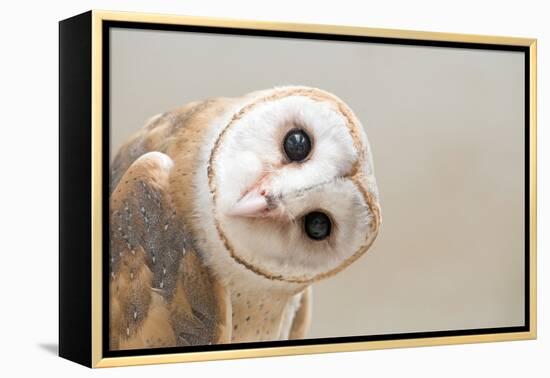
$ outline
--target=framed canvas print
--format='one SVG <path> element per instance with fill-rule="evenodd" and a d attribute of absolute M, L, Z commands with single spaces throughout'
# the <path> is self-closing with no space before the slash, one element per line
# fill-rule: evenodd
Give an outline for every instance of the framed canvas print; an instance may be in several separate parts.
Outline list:
<path fill-rule="evenodd" d="M 536 338 L 536 41 L 532 39 L 318 25 L 275 23 L 160 15 L 91 11 L 60 22 L 60 186 L 59 355 L 90 367 L 97 367 L 525 339 Z"/>

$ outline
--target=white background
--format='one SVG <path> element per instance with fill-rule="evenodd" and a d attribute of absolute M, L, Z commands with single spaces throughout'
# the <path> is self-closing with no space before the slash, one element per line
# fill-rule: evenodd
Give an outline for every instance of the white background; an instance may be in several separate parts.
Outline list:
<path fill-rule="evenodd" d="M 545 253 L 549 240 L 544 231 L 549 229 L 550 206 L 543 192 L 548 191 L 549 134 L 547 128 L 549 91 L 548 70 L 550 60 L 548 14 L 543 1 L 475 1 L 465 0 L 450 2 L 428 1 L 352 1 L 342 0 L 326 2 L 286 1 L 205 0 L 181 1 L 138 1 L 4 2 L 2 6 L 0 90 L 2 95 L 2 116 L 0 144 L 1 183 L 0 219 L 2 223 L 2 243 L 0 329 L 1 344 L 0 371 L 2 376 L 29 376 L 41 374 L 76 377 L 89 375 L 110 376 L 125 374 L 136 376 L 258 376 L 276 377 L 309 375 L 458 377 L 497 376 L 549 376 L 550 334 L 546 320 L 548 316 L 545 298 L 550 284 Z M 58 21 L 91 8 L 283 21 L 357 25 L 361 26 L 533 37 L 539 38 L 539 118 L 538 123 L 539 235 L 538 240 L 539 340 L 530 341 L 301 356 L 125 368 L 91 371 L 55 356 L 57 340 L 58 156 L 57 99 Z"/>

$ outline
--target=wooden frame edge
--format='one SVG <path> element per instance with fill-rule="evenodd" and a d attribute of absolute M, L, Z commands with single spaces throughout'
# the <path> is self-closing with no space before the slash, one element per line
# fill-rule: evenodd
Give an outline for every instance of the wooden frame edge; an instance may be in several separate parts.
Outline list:
<path fill-rule="evenodd" d="M 529 134 L 530 151 L 529 162 L 530 194 L 529 192 L 530 204 L 530 235 L 528 235 L 530 243 L 529 259 L 530 265 L 529 269 L 530 275 L 530 328 L 534 338 L 536 338 L 537 332 L 537 40 L 532 38 L 529 48 L 530 78 L 529 76 L 530 92 L 529 97 L 530 101 L 529 106 L 529 123 L 530 127 Z"/>
<path fill-rule="evenodd" d="M 91 261 L 92 277 L 92 291 L 91 295 L 92 305 L 92 354 L 91 359 L 92 367 L 97 366 L 103 355 L 102 346 L 102 309 L 102 291 L 103 285 L 102 262 L 102 165 L 103 146 L 102 145 L 102 36 L 102 19 L 96 11 L 92 11 L 92 118 L 91 136 L 92 144 L 92 231 Z"/>
<path fill-rule="evenodd" d="M 151 364 L 159 364 L 183 362 L 196 362 L 214 360 L 229 360 L 233 359 L 267 357 L 296 355 L 319 354 L 337 352 L 348 352 L 372 350 L 387 349 L 451 345 L 507 341 L 514 341 L 534 339 L 535 335 L 530 332 L 518 332 L 516 333 L 463 336 L 438 337 L 432 338 L 377 341 L 334 344 L 323 344 L 303 346 L 278 347 L 204 352 L 182 353 L 137 356 L 123 357 L 111 357 L 102 359 L 93 366 L 99 368 L 108 367 L 131 366 Z"/>
<path fill-rule="evenodd" d="M 432 346 L 537 339 L 537 296 L 536 292 L 537 278 L 536 247 L 537 227 L 537 135 L 536 131 L 537 91 L 536 85 L 537 75 L 537 40 L 533 38 L 526 38 L 389 29 L 316 24 L 306 24 L 185 16 L 92 10 L 92 210 L 92 255 L 91 259 L 92 281 L 92 367 L 108 367 L 231 359 L 322 353 Z M 530 68 L 530 106 L 529 110 L 530 130 L 530 160 L 529 164 L 530 178 L 530 249 L 529 254 L 530 268 L 530 330 L 525 332 L 406 339 L 396 340 L 355 342 L 332 344 L 324 344 L 199 352 L 103 358 L 102 347 L 103 337 L 102 326 L 102 158 L 102 21 L 118 21 L 224 27 L 233 28 L 305 32 L 436 41 L 507 45 L 529 47 Z"/>

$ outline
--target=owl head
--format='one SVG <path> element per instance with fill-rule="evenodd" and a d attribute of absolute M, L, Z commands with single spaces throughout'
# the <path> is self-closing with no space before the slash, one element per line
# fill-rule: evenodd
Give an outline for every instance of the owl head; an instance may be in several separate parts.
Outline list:
<path fill-rule="evenodd" d="M 242 98 L 235 107 L 218 120 L 205 156 L 207 187 L 207 201 L 201 210 L 213 230 L 210 234 L 226 266 L 236 264 L 240 269 L 269 280 L 301 284 L 309 283 L 337 273 L 365 253 L 377 235 L 380 222 L 380 209 L 369 144 L 363 126 L 344 102 L 335 96 L 319 89 L 304 87 L 279 87 L 274 89 L 256 92 Z"/>

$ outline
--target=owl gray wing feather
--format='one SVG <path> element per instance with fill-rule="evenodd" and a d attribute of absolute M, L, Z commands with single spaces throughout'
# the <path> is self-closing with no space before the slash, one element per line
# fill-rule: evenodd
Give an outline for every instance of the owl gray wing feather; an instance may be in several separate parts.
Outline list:
<path fill-rule="evenodd" d="M 228 342 L 229 314 L 227 292 L 202 263 L 199 255 L 187 241 L 183 222 L 172 202 L 169 189 L 169 175 L 173 162 L 167 155 L 159 152 L 150 152 L 136 159 L 121 176 L 110 197 L 110 260 L 109 337 L 111 350 L 209 344 Z"/>

